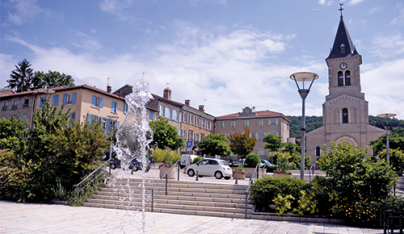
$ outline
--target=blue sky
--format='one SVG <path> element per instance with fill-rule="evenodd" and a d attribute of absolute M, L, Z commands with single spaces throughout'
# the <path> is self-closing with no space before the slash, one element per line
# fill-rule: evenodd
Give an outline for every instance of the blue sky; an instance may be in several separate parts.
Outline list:
<path fill-rule="evenodd" d="M 151 92 L 162 96 L 164 88 L 168 85 L 172 91 L 172 99 L 183 103 L 185 99 L 191 99 L 191 106 L 205 105 L 206 112 L 216 116 L 239 112 L 242 108 L 255 106 L 257 110 L 272 110 L 288 115 L 301 115 L 301 100 L 294 83 L 289 77 L 293 73 L 303 71 L 313 71 L 321 77 L 315 82 L 306 101 L 306 115 L 322 115 L 322 105 L 328 92 L 328 72 L 325 60 L 332 45 L 340 18 L 339 1 L 331 0 L 246 1 L 242 0 L 80 0 L 59 1 L 48 0 L 1 0 L 0 26 L 0 88 L 6 86 L 10 73 L 18 62 L 26 58 L 31 63 L 35 71 L 57 71 L 72 75 L 77 85 L 86 84 L 106 89 L 108 76 L 113 90 L 127 84 L 132 85 L 143 76 L 149 83 Z M 400 119 L 404 119 L 404 16 L 404 2 L 397 0 L 344 0 L 344 19 L 353 42 L 364 60 L 361 69 L 362 92 L 369 103 L 369 115 L 388 112 L 396 113 Z"/>

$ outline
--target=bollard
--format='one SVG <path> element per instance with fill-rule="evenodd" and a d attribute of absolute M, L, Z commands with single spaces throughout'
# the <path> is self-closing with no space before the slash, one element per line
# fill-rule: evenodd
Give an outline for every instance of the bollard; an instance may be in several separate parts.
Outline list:
<path fill-rule="evenodd" d="M 236 177 L 235 184 L 238 184 L 238 173 L 236 171 Z"/>
<path fill-rule="evenodd" d="M 198 171 L 196 171 L 196 181 L 200 181 L 197 179 L 199 178 Z"/>

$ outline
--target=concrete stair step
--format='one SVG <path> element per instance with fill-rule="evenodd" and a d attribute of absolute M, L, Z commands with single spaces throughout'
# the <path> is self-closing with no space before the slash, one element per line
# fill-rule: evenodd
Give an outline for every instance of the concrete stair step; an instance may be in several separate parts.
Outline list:
<path fill-rule="evenodd" d="M 207 197 L 218 198 L 239 199 L 245 199 L 245 195 L 243 194 L 232 194 L 212 193 L 199 193 L 179 192 L 175 192 L 169 191 L 168 190 L 167 195 L 190 197 Z M 102 189 L 98 193 L 97 191 L 97 195 L 112 196 L 119 196 L 128 197 L 130 193 L 129 192 L 117 191 L 106 191 Z M 158 195 L 164 194 L 164 191 L 160 191 Z M 152 194 L 149 192 L 145 193 L 150 196 Z M 140 198 L 141 194 L 139 194 Z"/>
<path fill-rule="evenodd" d="M 219 184 L 206 184 L 196 182 L 196 183 L 191 182 L 185 183 L 182 181 L 169 181 L 168 183 L 168 187 L 184 188 L 188 188 L 209 189 L 213 189 L 242 190 L 246 191 L 247 187 L 247 186 L 243 185 Z M 130 181 L 129 184 L 132 187 L 141 187 L 142 181 Z M 113 185 L 117 187 L 120 186 L 127 186 L 127 181 L 116 181 Z M 150 187 L 154 187 L 157 181 L 155 182 L 147 182 L 146 181 L 145 186 Z M 164 186 L 165 182 L 161 181 L 157 187 Z M 109 185 L 112 186 L 112 184 Z"/>
<path fill-rule="evenodd" d="M 171 186 L 167 187 L 167 191 L 176 192 L 183 192 L 204 193 L 217 193 L 236 194 L 244 194 L 246 190 L 241 190 L 221 189 L 212 189 L 192 188 L 188 188 L 170 187 Z M 113 192 L 116 191 L 116 192 L 120 192 L 128 191 L 128 187 L 126 186 L 116 186 L 112 187 L 105 187 L 100 190 L 105 191 Z M 134 186 L 135 187 L 130 187 L 131 190 L 135 189 L 139 191 L 140 192 L 142 191 L 142 187 Z M 145 186 L 147 193 L 148 193 L 152 192 L 150 190 L 153 186 Z M 165 189 L 165 187 L 162 187 L 160 191 Z"/>

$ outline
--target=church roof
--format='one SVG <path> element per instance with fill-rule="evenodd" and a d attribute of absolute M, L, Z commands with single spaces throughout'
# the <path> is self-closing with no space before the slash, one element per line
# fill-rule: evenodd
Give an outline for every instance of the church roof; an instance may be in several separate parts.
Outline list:
<path fill-rule="evenodd" d="M 358 55 L 358 53 L 355 48 L 349 35 L 348 31 L 341 15 L 340 23 L 339 24 L 335 38 L 333 46 L 327 59 L 346 57 L 352 57 L 350 56 Z M 341 46 L 345 47 L 345 50 L 341 50 Z"/>

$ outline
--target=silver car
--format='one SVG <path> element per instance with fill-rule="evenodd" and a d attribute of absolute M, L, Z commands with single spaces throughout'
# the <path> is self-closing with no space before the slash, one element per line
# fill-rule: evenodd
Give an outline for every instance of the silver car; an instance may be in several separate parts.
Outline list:
<path fill-rule="evenodd" d="M 195 164 L 188 166 L 186 171 L 188 175 L 188 176 L 193 177 L 198 171 L 198 176 L 213 176 L 217 179 L 221 179 L 223 177 L 227 180 L 231 179 L 232 174 L 232 170 L 228 165 L 226 161 L 218 159 L 203 159 L 203 160 Z"/>

